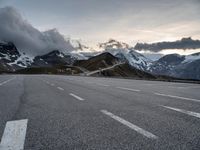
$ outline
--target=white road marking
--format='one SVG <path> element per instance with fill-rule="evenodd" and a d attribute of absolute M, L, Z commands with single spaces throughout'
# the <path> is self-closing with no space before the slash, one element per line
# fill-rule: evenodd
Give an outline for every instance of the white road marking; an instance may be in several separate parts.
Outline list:
<path fill-rule="evenodd" d="M 25 120 L 8 121 L 6 124 L 6 125 L 2 138 L 0 145 L 0 150 L 23 150 L 24 148 L 24 144 L 25 140 L 26 132 L 27 127 L 28 119 L 23 119 Z"/>
<path fill-rule="evenodd" d="M 60 87 L 57 87 L 58 89 L 64 91 L 64 89 Z"/>
<path fill-rule="evenodd" d="M 195 117 L 200 118 L 200 113 L 193 112 L 181 109 L 170 107 L 161 105 L 161 106 L 166 108 L 169 109 L 179 112 L 189 115 Z"/>
<path fill-rule="evenodd" d="M 52 86 L 54 86 L 54 84 L 49 84 Z"/>
<path fill-rule="evenodd" d="M 140 90 L 128 88 L 122 87 L 116 87 L 116 88 L 124 90 L 132 91 L 136 92 L 140 92 Z"/>
<path fill-rule="evenodd" d="M 139 133 L 148 138 L 155 139 L 159 138 L 155 135 L 137 126 L 127 121 L 120 117 L 115 115 L 110 112 L 109 112 L 106 110 L 101 110 L 102 113 L 108 116 L 121 123 L 124 125 L 125 125 Z"/>
<path fill-rule="evenodd" d="M 103 84 L 99 83 L 96 84 L 98 85 L 106 87 L 109 87 L 110 85 Z"/>
<path fill-rule="evenodd" d="M 178 96 L 168 95 L 159 93 L 155 93 L 153 94 L 166 97 L 170 97 L 173 98 L 186 100 L 191 101 L 200 102 L 200 100 L 196 99 L 183 97 Z"/>
<path fill-rule="evenodd" d="M 13 78 L 2 82 L 1 81 L 0 86 L 1 86 L 15 79 L 16 77 Z"/>
<path fill-rule="evenodd" d="M 85 100 L 84 99 L 72 93 L 68 94 L 75 98 L 81 101 Z"/>

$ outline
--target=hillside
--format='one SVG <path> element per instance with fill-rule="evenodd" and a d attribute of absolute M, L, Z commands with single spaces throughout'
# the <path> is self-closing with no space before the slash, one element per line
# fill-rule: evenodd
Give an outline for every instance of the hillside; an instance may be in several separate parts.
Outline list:
<path fill-rule="evenodd" d="M 111 69 L 102 71 L 100 74 L 95 74 L 94 76 L 96 75 L 101 76 L 116 77 L 124 77 L 139 78 L 154 79 L 156 79 L 156 76 L 154 76 L 149 73 L 147 73 L 138 69 L 133 67 L 127 63 L 123 64 L 122 64 Z"/>
<path fill-rule="evenodd" d="M 71 66 L 55 66 L 53 67 L 39 67 L 27 68 L 18 70 L 14 73 L 21 74 L 63 74 L 70 75 L 83 73 L 79 68 Z"/>
<path fill-rule="evenodd" d="M 107 52 L 101 54 L 88 59 L 89 60 L 79 60 L 74 63 L 74 66 L 79 66 L 84 68 L 90 71 L 92 71 L 97 70 L 101 68 L 104 68 L 115 65 L 115 64 L 119 63 L 119 62 L 118 58 L 114 57 L 114 56 Z"/>
<path fill-rule="evenodd" d="M 185 55 L 172 54 L 166 55 L 149 65 L 146 71 L 147 71 L 153 74 L 161 75 L 172 76 L 177 78 L 188 79 L 193 79 L 200 80 L 200 53 L 196 53 L 194 54 L 189 55 L 183 56 Z"/>

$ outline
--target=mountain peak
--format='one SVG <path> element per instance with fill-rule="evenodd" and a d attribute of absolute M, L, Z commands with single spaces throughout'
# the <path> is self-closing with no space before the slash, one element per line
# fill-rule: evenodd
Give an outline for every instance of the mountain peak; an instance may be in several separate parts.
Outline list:
<path fill-rule="evenodd" d="M 118 41 L 113 39 L 109 39 L 108 42 L 98 44 L 100 45 L 98 46 L 102 49 L 127 49 L 131 47 L 127 44 L 122 42 L 120 42 Z"/>
<path fill-rule="evenodd" d="M 3 56 L 7 55 L 7 56 L 12 58 L 13 59 L 14 59 L 19 56 L 20 56 L 20 54 L 15 45 L 11 42 L 6 42 L 8 43 L 4 42 L 1 42 L 0 45 L 0 55 L 5 55 Z"/>
<path fill-rule="evenodd" d="M 185 56 L 182 56 L 178 54 L 168 54 L 170 55 L 166 55 L 159 59 L 158 62 L 172 64 L 178 64 L 184 60 L 185 58 Z"/>
<path fill-rule="evenodd" d="M 45 55 L 52 55 L 50 56 L 55 55 L 60 55 L 62 53 L 58 50 L 54 50 L 50 52 Z"/>

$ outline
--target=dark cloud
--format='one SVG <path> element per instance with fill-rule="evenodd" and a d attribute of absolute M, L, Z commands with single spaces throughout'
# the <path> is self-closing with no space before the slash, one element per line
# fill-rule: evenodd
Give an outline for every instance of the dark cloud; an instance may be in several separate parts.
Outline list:
<path fill-rule="evenodd" d="M 70 35 L 74 38 L 79 38 L 88 43 L 95 43 L 102 42 L 109 38 L 113 38 L 130 43 L 139 41 L 143 42 L 160 41 L 167 39 L 173 39 L 190 36 L 197 38 L 200 38 L 199 32 L 200 18 L 199 20 L 200 8 L 199 0 L 0 0 L 4 2 L 0 4 L 1 7 L 9 5 L 19 9 L 22 14 L 26 16 L 30 22 L 39 29 L 44 30 L 56 27 L 64 34 L 68 36 Z M 180 26 L 185 28 L 176 28 Z"/>
<path fill-rule="evenodd" d="M 138 50 L 142 50 L 147 51 L 157 52 L 168 49 L 182 49 L 186 50 L 195 49 L 199 49 L 200 47 L 200 40 L 193 40 L 193 39 L 189 37 L 190 38 L 183 38 L 180 40 L 172 42 L 161 42 L 149 44 L 145 43 L 137 43 L 134 48 Z"/>
<path fill-rule="evenodd" d="M 13 42 L 19 50 L 20 50 L 29 54 L 34 55 L 43 54 L 48 52 L 52 50 L 59 49 L 65 51 L 69 51 L 73 50 L 73 48 L 70 43 L 70 42 L 65 40 L 63 36 L 55 29 L 50 30 L 43 32 L 41 32 L 35 28 L 25 20 L 22 17 L 18 12 L 17 10 L 11 7 L 0 8 L 0 40 L 2 41 Z"/>

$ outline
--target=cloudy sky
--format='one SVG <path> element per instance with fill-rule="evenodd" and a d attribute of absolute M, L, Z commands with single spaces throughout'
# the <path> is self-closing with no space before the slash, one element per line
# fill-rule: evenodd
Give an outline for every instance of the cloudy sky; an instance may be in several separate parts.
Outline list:
<path fill-rule="evenodd" d="M 154 42 L 168 40 L 166 41 L 171 41 L 191 36 L 195 39 L 200 39 L 200 0 L 0 0 L 0 7 L 11 6 L 15 7 L 22 15 L 25 18 L 35 27 L 40 30 L 43 31 L 53 28 L 57 28 L 65 37 L 69 37 L 77 39 L 80 39 L 87 44 L 94 45 L 99 42 L 103 42 L 110 38 L 113 38 L 133 45 L 137 42 Z"/>

